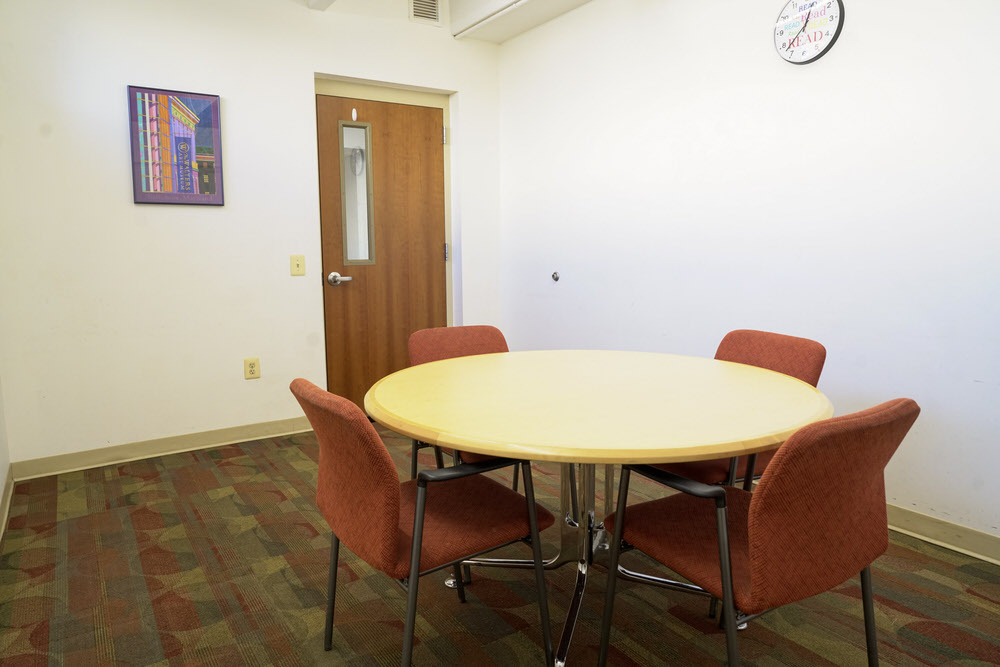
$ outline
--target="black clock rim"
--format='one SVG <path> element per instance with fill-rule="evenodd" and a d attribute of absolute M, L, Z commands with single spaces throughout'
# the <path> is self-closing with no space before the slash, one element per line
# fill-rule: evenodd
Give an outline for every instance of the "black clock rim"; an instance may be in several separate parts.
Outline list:
<path fill-rule="evenodd" d="M 798 66 L 810 64 L 816 61 L 828 53 L 836 43 L 842 31 L 845 20 L 845 13 L 843 0 L 835 0 L 839 8 L 841 19 L 835 31 L 834 35 L 826 47 L 817 55 L 809 60 L 798 62 L 789 61 L 784 58 L 781 60 L 787 63 Z"/>

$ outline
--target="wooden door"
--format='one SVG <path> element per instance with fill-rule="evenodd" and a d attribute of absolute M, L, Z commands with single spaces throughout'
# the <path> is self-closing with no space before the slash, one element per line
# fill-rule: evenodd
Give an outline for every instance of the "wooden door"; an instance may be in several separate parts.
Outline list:
<path fill-rule="evenodd" d="M 447 325 L 445 259 L 443 111 L 435 108 L 317 95 L 320 195 L 327 371 L 328 390 L 362 405 L 364 394 L 375 381 L 408 365 L 407 338 L 414 330 Z M 355 172 L 370 170 L 372 227 L 368 247 L 372 254 L 369 262 L 348 261 L 344 244 L 357 256 L 357 240 L 348 242 L 343 220 L 345 199 L 353 203 L 360 197 L 350 192 L 343 198 L 341 172 L 345 165 Z M 342 148 L 343 127 L 367 127 L 369 149 L 358 154 L 356 150 Z M 325 279 L 333 271 L 352 280 L 333 286 Z"/>

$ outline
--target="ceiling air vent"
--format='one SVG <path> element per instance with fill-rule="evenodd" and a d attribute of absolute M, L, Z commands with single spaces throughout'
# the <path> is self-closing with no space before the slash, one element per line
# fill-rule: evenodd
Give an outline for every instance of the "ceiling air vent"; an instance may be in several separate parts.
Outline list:
<path fill-rule="evenodd" d="M 440 13 L 440 0 L 410 0 L 410 19 L 416 21 L 432 23 L 439 26 L 441 22 Z"/>

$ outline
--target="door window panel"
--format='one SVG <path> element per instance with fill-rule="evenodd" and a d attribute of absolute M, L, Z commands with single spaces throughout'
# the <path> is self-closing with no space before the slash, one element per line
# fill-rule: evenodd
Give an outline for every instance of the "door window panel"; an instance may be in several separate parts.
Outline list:
<path fill-rule="evenodd" d="M 371 141 L 371 124 L 340 121 L 341 186 L 344 264 L 374 264 L 374 236 L 372 196 Z"/>

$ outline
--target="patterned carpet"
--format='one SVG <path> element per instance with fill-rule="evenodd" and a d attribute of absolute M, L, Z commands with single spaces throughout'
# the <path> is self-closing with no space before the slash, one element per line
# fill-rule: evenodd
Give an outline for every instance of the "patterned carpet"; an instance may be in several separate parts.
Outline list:
<path fill-rule="evenodd" d="M 342 548 L 333 653 L 322 652 L 329 531 L 314 504 L 317 446 L 311 433 L 150 459 L 16 483 L 0 564 L 0 662 L 6 665 L 175 665 L 225 665 L 398 664 L 406 597 L 398 585 Z M 1000 656 L 1000 567 L 893 533 L 889 551 L 872 566 L 882 664 L 999 664 Z M 540 664 L 543 658 L 531 570 L 475 569 L 465 605 L 443 583 L 445 572 L 421 578 L 415 664 L 498 665 Z M 854 578 L 833 591 L 768 614 L 740 633 L 741 654 L 748 665 L 861 665 L 866 661 L 859 581 Z M 612 660 L 615 665 L 717 664 L 725 658 L 724 636 L 707 617 L 705 599 L 621 581 L 616 609 Z M 572 664 L 594 665 L 605 578 L 600 571 L 593 576 L 569 657 Z M 574 581 L 573 566 L 547 573 L 554 635 L 558 637 Z M 534 475 L 540 501 L 557 510 L 558 467 L 541 464 Z M 408 473 L 409 441 L 383 434 L 402 476 Z M 657 571 L 646 558 L 634 552 L 623 555 L 623 564 L 633 569 Z M 659 486 L 635 481 L 633 501 L 663 493 Z M 530 557 L 528 547 L 514 544 L 503 551 L 517 557 Z M 430 450 L 422 450 L 422 463 L 432 465 Z M 542 536 L 553 542 L 555 529 Z"/>

